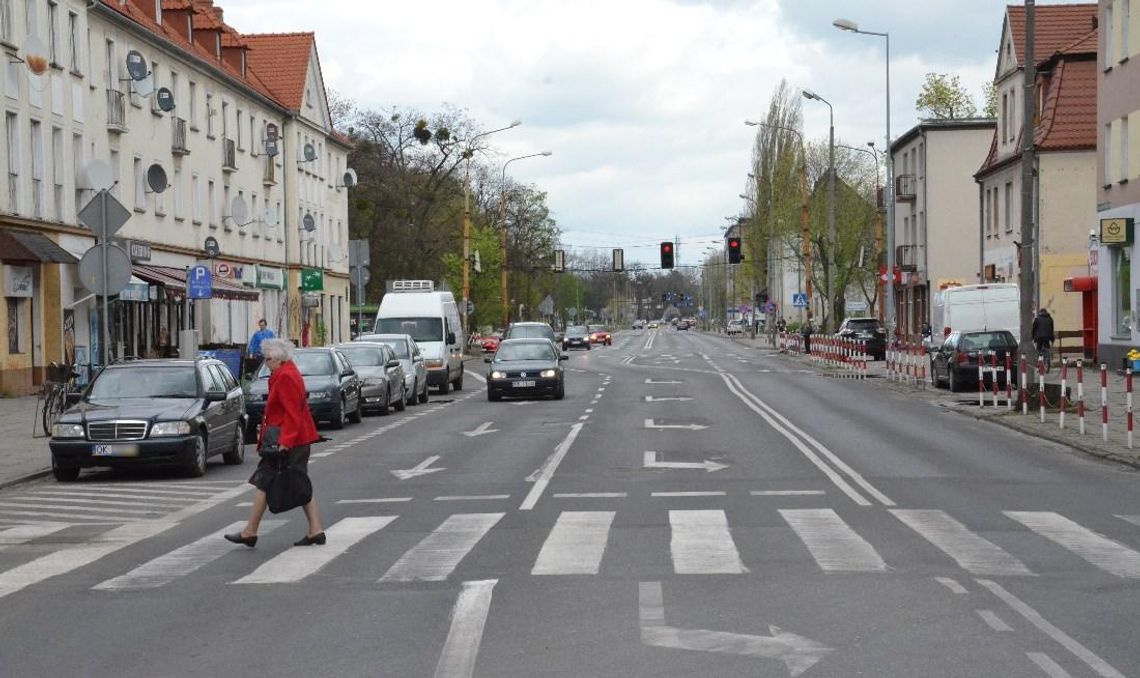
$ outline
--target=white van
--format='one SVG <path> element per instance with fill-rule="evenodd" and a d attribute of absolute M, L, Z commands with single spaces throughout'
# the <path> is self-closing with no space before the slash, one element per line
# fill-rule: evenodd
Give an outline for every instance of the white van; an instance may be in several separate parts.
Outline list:
<path fill-rule="evenodd" d="M 942 290 L 935 294 L 932 309 L 932 331 L 931 344 L 936 348 L 951 332 L 962 331 L 1009 330 L 1020 342 L 1020 299 L 1018 285 L 1009 283 L 993 283 L 952 287 Z"/>
<path fill-rule="evenodd" d="M 391 291 L 382 298 L 372 332 L 380 334 L 409 334 L 421 348 L 427 369 L 427 383 L 445 395 L 453 387 L 457 390 L 462 390 L 464 371 L 462 326 L 453 294 L 449 291 L 435 291 L 431 280 L 395 280 Z"/>

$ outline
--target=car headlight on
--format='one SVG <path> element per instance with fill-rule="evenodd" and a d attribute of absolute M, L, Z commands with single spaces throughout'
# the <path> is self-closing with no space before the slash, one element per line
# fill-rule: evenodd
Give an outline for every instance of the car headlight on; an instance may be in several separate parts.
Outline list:
<path fill-rule="evenodd" d="M 157 422 L 152 426 L 150 436 L 155 437 L 175 436 L 188 435 L 191 429 L 190 423 L 186 421 L 171 421 L 167 422 Z"/>
<path fill-rule="evenodd" d="M 82 424 L 67 424 L 57 423 L 52 426 L 52 438 L 84 438 L 84 428 Z"/>
<path fill-rule="evenodd" d="M 330 398 L 330 393 L 323 391 L 317 392 L 309 392 L 307 397 L 311 400 L 326 400 Z"/>
<path fill-rule="evenodd" d="M 506 373 L 499 371 L 492 371 L 490 375 L 492 379 L 502 379 L 506 378 Z"/>
<path fill-rule="evenodd" d="M 552 378 L 556 376 L 556 370 L 552 369 L 547 370 L 543 370 L 540 374 L 541 377 L 546 378 Z"/>

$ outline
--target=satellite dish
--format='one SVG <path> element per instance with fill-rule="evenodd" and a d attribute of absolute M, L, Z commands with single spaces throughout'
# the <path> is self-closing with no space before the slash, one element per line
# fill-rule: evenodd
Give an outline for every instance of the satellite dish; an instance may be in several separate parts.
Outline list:
<path fill-rule="evenodd" d="M 244 197 L 239 195 L 234 198 L 231 202 L 230 209 L 230 216 L 239 226 L 243 226 L 247 224 L 248 212 L 248 206 Z"/>
<path fill-rule="evenodd" d="M 342 179 L 342 183 L 344 187 L 352 187 L 356 186 L 358 182 L 355 170 L 351 168 L 347 168 Z"/>
<path fill-rule="evenodd" d="M 316 226 L 315 220 L 310 213 L 306 213 L 303 219 L 303 227 L 305 231 L 311 232 L 315 230 Z"/>
<path fill-rule="evenodd" d="M 25 38 L 24 49 L 24 62 L 29 71 L 34 75 L 39 76 L 47 72 L 50 64 L 49 59 L 49 52 L 48 48 L 41 39 L 33 35 L 30 35 Z"/>
<path fill-rule="evenodd" d="M 164 112 L 171 112 L 175 107 L 174 95 L 171 90 L 165 87 L 163 87 L 158 89 L 155 95 L 157 104 L 160 110 Z"/>
<path fill-rule="evenodd" d="M 131 86 L 135 94 L 145 97 L 149 96 L 154 93 L 155 89 L 153 75 L 151 74 L 146 74 L 143 78 L 132 80 Z"/>
<path fill-rule="evenodd" d="M 96 159 L 90 161 L 83 167 L 79 178 L 81 187 L 97 191 L 111 189 L 115 183 L 112 169 L 109 164 L 101 160 Z"/>
<path fill-rule="evenodd" d="M 130 50 L 126 56 L 126 65 L 128 74 L 133 81 L 140 81 L 150 76 L 145 59 L 141 53 L 136 50 Z"/>
<path fill-rule="evenodd" d="M 317 153 L 315 147 L 311 143 L 307 143 L 304 147 L 303 152 L 305 161 L 314 161 L 317 157 Z"/>
<path fill-rule="evenodd" d="M 157 193 L 162 193 L 169 187 L 167 175 L 163 167 L 160 164 L 156 163 L 148 167 L 146 175 L 147 184 L 151 191 Z"/>
<path fill-rule="evenodd" d="M 277 211 L 274 207 L 270 207 L 265 210 L 264 218 L 265 224 L 269 227 L 274 227 L 278 225 L 278 216 Z"/>

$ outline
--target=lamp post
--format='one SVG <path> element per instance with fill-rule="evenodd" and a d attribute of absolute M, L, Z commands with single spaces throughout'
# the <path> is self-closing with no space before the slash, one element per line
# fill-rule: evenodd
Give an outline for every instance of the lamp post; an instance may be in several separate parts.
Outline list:
<path fill-rule="evenodd" d="M 507 167 L 513 162 L 524 159 L 542 156 L 550 156 L 553 152 L 548 150 L 537 153 L 511 158 L 505 162 L 502 168 L 500 190 L 500 208 L 499 206 L 501 271 L 500 282 L 501 304 L 502 311 L 501 316 L 502 328 L 507 328 L 509 322 L 510 302 L 508 291 L 507 266 L 507 242 L 506 205 L 506 191 L 505 178 Z"/>
<path fill-rule="evenodd" d="M 881 37 L 885 39 L 886 109 L 886 146 L 884 150 L 886 174 L 885 198 L 887 229 L 886 235 L 887 273 L 889 282 L 886 286 L 887 298 L 886 307 L 888 336 L 893 338 L 896 326 L 895 289 L 894 283 L 895 251 L 893 157 L 891 151 L 890 105 L 890 42 L 889 33 L 861 30 L 855 22 L 841 18 L 833 21 L 833 26 L 839 29 L 856 33 Z"/>
<path fill-rule="evenodd" d="M 828 311 L 828 323 L 835 326 L 835 300 L 837 296 L 837 284 L 836 255 L 837 240 L 835 218 L 835 200 L 834 137 L 833 108 L 831 103 L 816 93 L 805 89 L 801 92 L 805 99 L 820 101 L 829 107 L 829 154 L 828 177 L 828 239 L 829 255 L 825 261 L 826 272 L 825 277 L 828 283 L 827 297 Z"/>
<path fill-rule="evenodd" d="M 469 201 L 470 185 L 469 180 L 471 155 L 473 154 L 472 145 L 476 139 L 498 132 L 507 130 L 518 126 L 522 124 L 520 120 L 516 120 L 505 127 L 476 134 L 469 139 L 464 154 L 466 161 L 464 184 L 463 242 L 462 291 L 462 320 L 465 343 L 469 334 L 469 319 L 467 310 L 470 298 L 470 274 L 471 262 L 470 239 L 470 220 Z"/>
<path fill-rule="evenodd" d="M 794 134 L 800 142 L 800 152 L 801 226 L 801 256 L 803 260 L 804 282 L 804 291 L 807 303 L 807 320 L 811 323 L 812 317 L 813 300 L 812 279 L 812 267 L 810 247 L 810 230 L 806 160 L 806 150 L 804 144 L 804 138 L 801 132 L 793 128 L 748 120 L 744 123 L 749 126 L 755 126 L 778 130 Z"/>
<path fill-rule="evenodd" d="M 850 150 L 870 154 L 875 164 L 875 194 L 877 203 L 880 186 L 878 170 L 879 164 L 879 154 L 873 141 L 869 141 L 866 148 L 853 147 L 842 144 L 837 146 Z M 876 226 L 875 239 L 876 267 L 878 266 L 878 256 L 882 253 L 883 233 L 882 212 L 876 203 Z M 882 276 L 877 274 L 876 285 L 878 303 L 877 308 L 877 316 L 880 322 L 884 322 L 884 281 Z"/>

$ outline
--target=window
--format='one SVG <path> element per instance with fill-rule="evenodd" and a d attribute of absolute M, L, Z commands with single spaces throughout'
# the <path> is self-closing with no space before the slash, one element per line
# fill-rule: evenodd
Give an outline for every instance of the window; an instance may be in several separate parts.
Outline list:
<path fill-rule="evenodd" d="M 208 211 L 209 226 L 212 228 L 217 228 L 216 192 L 215 187 L 215 183 L 212 179 L 208 180 L 207 197 L 207 203 L 206 208 Z"/>
<path fill-rule="evenodd" d="M 188 85 L 189 93 L 188 99 L 189 119 L 189 125 L 191 129 L 196 131 L 198 128 L 197 84 L 191 80 Z"/>
<path fill-rule="evenodd" d="M 68 32 L 70 59 L 70 68 L 73 73 L 77 74 L 81 74 L 82 70 L 81 65 L 80 42 L 79 15 L 74 12 L 68 12 Z"/>
<path fill-rule="evenodd" d="M 250 132 L 249 136 L 250 142 L 250 154 L 256 157 L 258 151 L 257 149 L 259 141 L 256 131 L 256 117 L 251 113 L 249 118 Z"/>
<path fill-rule="evenodd" d="M 79 169 L 85 165 L 84 154 L 84 143 L 82 134 L 78 133 L 73 133 L 72 142 L 72 166 Z M 75 210 L 71 213 L 73 214 L 83 207 L 83 189 L 76 185 L 74 191 L 74 200 Z"/>
<path fill-rule="evenodd" d="M 223 185 L 222 195 L 223 194 L 221 209 L 222 213 L 222 224 L 227 232 L 232 231 L 233 225 L 237 221 L 233 218 L 230 195 L 230 185 Z"/>
<path fill-rule="evenodd" d="M 5 117 L 6 124 L 5 128 L 8 153 L 7 152 L 8 170 L 8 210 L 13 213 L 20 213 L 19 196 L 20 147 L 19 140 L 19 126 L 17 113 L 6 112 Z"/>
<path fill-rule="evenodd" d="M 236 148 L 240 151 L 244 150 L 242 127 L 243 112 L 239 107 L 236 112 L 235 134 L 236 136 Z"/>
<path fill-rule="evenodd" d="M 207 137 L 212 139 L 214 136 L 214 123 L 213 119 L 214 115 L 213 102 L 213 97 L 212 93 L 206 93 L 206 121 Z"/>
<path fill-rule="evenodd" d="M 170 189 L 172 193 L 174 214 L 175 220 L 181 221 L 185 219 L 182 186 L 182 173 L 181 168 L 176 167 L 174 170 L 174 179 Z"/>
<path fill-rule="evenodd" d="M 1109 68 L 1115 62 L 1114 53 L 1113 33 L 1115 29 L 1114 24 L 1114 16 L 1112 4 L 1105 5 L 1103 28 L 1100 29 L 1103 31 L 1105 41 L 1104 56 L 1105 60 L 1104 67 Z"/>
<path fill-rule="evenodd" d="M 1130 56 L 1130 25 L 1131 21 L 1130 10 L 1130 0 L 1121 0 L 1121 28 L 1120 51 L 1122 59 Z"/>
<path fill-rule="evenodd" d="M 1104 156 L 1103 160 L 1104 172 L 1104 183 L 1107 185 L 1112 183 L 1114 174 L 1112 160 L 1112 144 L 1113 136 L 1111 123 L 1104 124 L 1104 135 L 1103 144 Z"/>
<path fill-rule="evenodd" d="M 32 189 L 32 215 L 40 220 L 44 217 L 43 211 L 44 147 L 42 125 L 40 121 L 32 120 L 30 124 L 30 145 L 32 165 L 31 169 Z"/>
<path fill-rule="evenodd" d="M 142 159 L 136 156 L 133 160 L 134 198 L 134 210 L 140 212 L 145 211 L 146 203 L 146 185 Z"/>
<path fill-rule="evenodd" d="M 57 67 L 60 63 L 58 45 L 58 5 L 54 2 L 48 2 L 48 24 L 47 29 L 50 64 Z"/>
<path fill-rule="evenodd" d="M 1129 177 L 1129 118 L 1126 116 L 1121 119 L 1120 135 L 1119 172 L 1118 176 L 1120 181 L 1127 181 Z"/>
<path fill-rule="evenodd" d="M 25 0 L 25 35 L 38 35 L 37 26 L 38 28 L 37 4 L 37 0 Z"/>
<path fill-rule="evenodd" d="M 200 178 L 197 173 L 192 174 L 191 187 L 192 213 L 192 222 L 197 225 L 201 225 L 203 218 L 203 209 L 201 191 Z"/>
<path fill-rule="evenodd" d="M 1001 143 L 1004 144 L 1008 141 L 1009 127 L 1009 118 L 1008 95 L 1003 93 L 1002 98 L 1001 127 L 1000 133 Z"/>
<path fill-rule="evenodd" d="M 115 43 L 111 40 L 105 40 L 105 57 L 106 89 L 116 91 L 118 90 L 118 73 L 116 65 L 115 52 Z"/>
<path fill-rule="evenodd" d="M 25 352 L 24 339 L 24 330 L 26 322 L 24 316 L 24 309 L 26 305 L 26 299 L 8 296 L 7 300 L 8 350 L 10 354 L 19 354 Z"/>
<path fill-rule="evenodd" d="M 63 129 L 53 126 L 51 136 L 52 169 L 53 179 L 53 188 L 52 201 L 53 211 L 52 218 L 57 222 L 63 222 L 64 181 Z"/>
<path fill-rule="evenodd" d="M 999 220 L 1000 198 L 999 189 L 996 185 L 993 189 L 993 222 L 992 226 L 995 239 L 1000 237 L 999 226 Z"/>
<path fill-rule="evenodd" d="M 1111 253 L 1113 294 L 1113 335 L 1117 337 L 1130 337 L 1131 333 L 1130 257 L 1131 247 L 1108 247 Z"/>
<path fill-rule="evenodd" d="M 1011 232 L 1013 230 L 1012 221 L 1012 213 L 1013 195 L 1012 191 L 1013 187 L 1012 182 L 1007 182 L 1005 185 L 1005 211 L 1004 215 L 1005 223 L 1005 229 L 1007 233 Z"/>
<path fill-rule="evenodd" d="M 221 116 L 222 138 L 229 138 L 229 103 L 224 101 L 223 100 L 221 108 Z"/>
<path fill-rule="evenodd" d="M 0 39 L 10 42 L 12 41 L 14 32 L 12 24 L 13 18 L 12 4 L 13 0 L 0 0 Z"/>
<path fill-rule="evenodd" d="M 120 152 L 116 150 L 111 150 L 109 156 L 109 162 L 112 168 L 112 176 L 114 183 L 110 191 L 117 199 L 121 199 L 120 183 L 121 177 L 121 165 Z"/>

